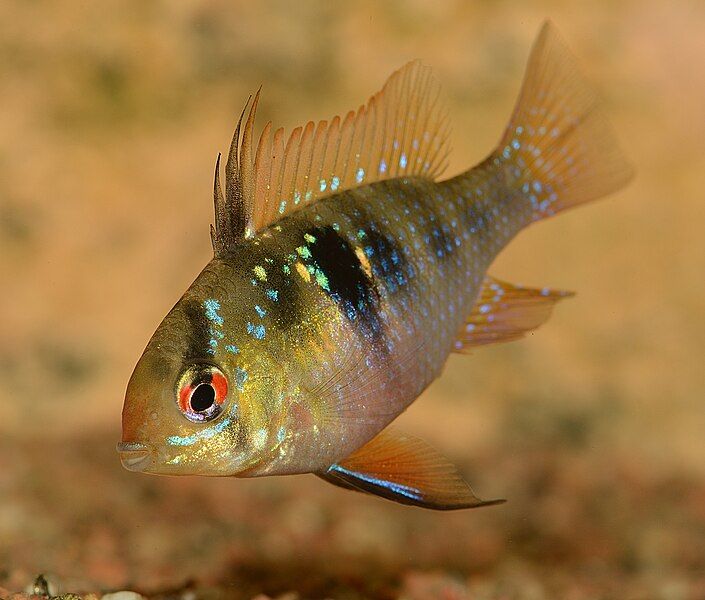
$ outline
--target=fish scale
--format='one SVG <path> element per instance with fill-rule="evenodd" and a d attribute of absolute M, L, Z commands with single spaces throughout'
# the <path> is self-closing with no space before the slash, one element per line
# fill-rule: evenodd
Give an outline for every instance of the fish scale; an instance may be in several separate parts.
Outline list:
<path fill-rule="evenodd" d="M 194 474 L 244 477 L 312 473 L 337 486 L 420 507 L 445 510 L 497 504 L 477 497 L 449 460 L 426 443 L 388 427 L 439 374 L 451 352 L 467 353 L 478 345 L 515 340 L 541 325 L 567 292 L 519 287 L 493 278 L 486 272 L 496 256 L 525 226 L 621 188 L 632 175 L 595 98 L 551 24 L 546 23 L 535 43 L 517 104 L 498 147 L 482 163 L 446 181 L 439 180 L 448 156 L 448 120 L 429 69 L 414 61 L 393 74 L 382 89 L 357 111 L 294 129 L 288 137 L 266 124 L 255 147 L 253 129 L 259 91 L 239 119 L 225 168 L 225 187 L 220 184 L 220 156 L 216 163 L 214 183 L 215 223 L 211 231 L 214 256 L 156 330 L 130 378 L 123 410 L 123 434 L 118 449 L 127 469 L 160 474 Z"/>

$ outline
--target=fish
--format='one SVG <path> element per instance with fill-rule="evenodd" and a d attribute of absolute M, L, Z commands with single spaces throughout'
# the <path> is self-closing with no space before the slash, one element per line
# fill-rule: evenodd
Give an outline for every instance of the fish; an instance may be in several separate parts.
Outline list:
<path fill-rule="evenodd" d="M 451 510 L 493 505 L 504 500 L 481 500 L 449 459 L 425 441 L 396 429 L 392 422 L 439 376 L 450 353 L 469 354 L 482 345 L 518 340 L 544 323 L 557 303 L 572 293 L 513 285 L 487 273 L 496 255 L 526 226 L 621 189 L 633 174 L 597 97 L 552 23 L 546 21 L 532 48 L 518 100 L 498 146 L 479 164 L 453 177 L 440 178 L 448 163 L 450 119 L 432 70 L 417 59 L 397 70 L 368 102 L 340 117 L 307 123 L 287 134 L 267 123 L 254 144 L 254 123 L 261 89 L 247 101 L 235 128 L 221 184 L 221 154 L 217 156 L 213 189 L 215 218 L 211 230 L 213 257 L 153 333 L 128 382 L 122 414 L 122 436 L 117 448 L 125 469 L 152 474 L 250 477 L 311 474 L 339 487 L 426 509 Z"/>

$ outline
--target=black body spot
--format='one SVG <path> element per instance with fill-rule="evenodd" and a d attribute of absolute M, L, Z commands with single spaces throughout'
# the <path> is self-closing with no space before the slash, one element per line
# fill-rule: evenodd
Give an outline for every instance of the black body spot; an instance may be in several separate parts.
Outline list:
<path fill-rule="evenodd" d="M 358 324 L 366 337 L 377 338 L 382 335 L 382 323 L 379 316 L 379 293 L 372 278 L 366 273 L 352 245 L 331 226 L 323 226 L 312 229 L 309 233 L 315 238 L 315 242 L 310 245 L 311 259 L 327 278 L 327 290 L 329 294 L 350 320 Z"/>
<path fill-rule="evenodd" d="M 388 237 L 375 228 L 368 228 L 362 240 L 363 249 L 372 269 L 373 275 L 383 283 L 388 293 L 393 294 L 406 283 L 409 272 L 408 261 L 402 249 L 393 238 Z"/>

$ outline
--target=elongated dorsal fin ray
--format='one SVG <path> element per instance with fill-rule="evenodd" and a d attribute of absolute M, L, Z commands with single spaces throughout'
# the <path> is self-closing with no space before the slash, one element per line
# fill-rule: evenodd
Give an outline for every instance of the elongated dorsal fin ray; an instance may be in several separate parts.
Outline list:
<path fill-rule="evenodd" d="M 440 100 L 440 89 L 429 68 L 418 61 L 412 61 L 391 75 L 381 90 L 355 111 L 349 111 L 343 118 L 339 116 L 294 128 L 287 137 L 281 128 L 274 131 L 271 122 L 266 124 L 253 152 L 253 127 L 260 91 L 256 94 L 243 128 L 242 124 L 247 105 L 238 122 L 226 166 L 225 200 L 216 200 L 216 217 L 214 248 L 216 254 L 226 251 L 228 244 L 253 234 L 280 218 L 320 198 L 361 185 L 402 176 L 416 176 L 435 179 L 443 172 L 448 153 L 449 120 Z"/>
<path fill-rule="evenodd" d="M 251 180 L 248 173 L 243 174 L 242 159 L 250 157 L 251 143 L 245 144 L 240 148 L 240 133 L 244 116 L 253 97 L 249 97 L 238 120 L 231 143 L 227 161 L 225 167 L 225 197 L 222 192 L 219 169 L 221 157 L 219 153 L 216 163 L 214 187 L 215 225 L 211 227 L 211 235 L 214 252 L 216 256 L 224 254 L 236 242 L 249 234 L 252 217 L 252 195 L 245 195 L 250 188 Z M 251 129 L 259 93 L 258 92 L 252 105 L 245 127 L 244 142 L 251 138 Z"/>
<path fill-rule="evenodd" d="M 492 505 L 504 502 L 500 500 L 483 501 L 477 497 L 452 463 L 435 449 L 421 439 L 385 430 L 349 457 L 330 467 L 326 472 L 317 474 L 322 478 L 338 486 L 375 495 L 400 503 L 438 510 L 451 510 Z"/>
<path fill-rule="evenodd" d="M 261 91 L 261 86 L 255 94 L 243 131 L 242 147 L 241 154 L 239 158 L 239 164 L 241 191 L 242 197 L 245 201 L 245 205 L 248 209 L 247 220 L 245 227 L 245 235 L 249 235 L 251 232 L 248 228 L 251 224 L 252 213 L 254 206 L 254 192 L 255 184 L 253 171 L 248 168 L 242 168 L 242 165 L 250 165 L 253 161 L 252 145 L 254 122 Z"/>
<path fill-rule="evenodd" d="M 214 173 L 214 179 L 213 196 L 214 200 L 215 224 L 210 226 L 211 239 L 214 252 L 218 253 L 220 239 L 218 234 L 219 230 L 219 226 L 225 216 L 221 213 L 225 210 L 225 203 L 220 178 L 220 168 L 221 154 L 218 152 Z"/>
<path fill-rule="evenodd" d="M 516 340 L 542 325 L 550 316 L 556 303 L 565 298 L 573 296 L 572 292 L 547 289 L 535 289 L 514 285 L 486 276 L 479 296 L 471 313 L 461 328 L 456 339 L 453 350 L 459 353 L 467 353 L 472 347 Z"/>

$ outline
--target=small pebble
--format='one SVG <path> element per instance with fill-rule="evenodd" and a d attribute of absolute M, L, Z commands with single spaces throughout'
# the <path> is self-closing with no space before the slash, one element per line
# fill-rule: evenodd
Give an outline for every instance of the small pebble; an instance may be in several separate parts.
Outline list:
<path fill-rule="evenodd" d="M 101 600 L 144 600 L 143 596 L 135 592 L 131 591 L 119 591 L 117 592 L 109 593 L 102 596 Z"/>

